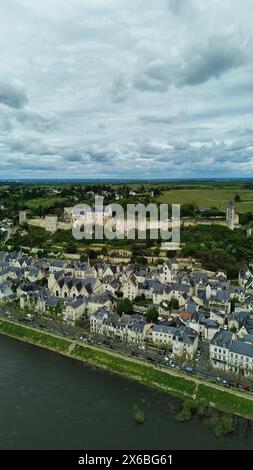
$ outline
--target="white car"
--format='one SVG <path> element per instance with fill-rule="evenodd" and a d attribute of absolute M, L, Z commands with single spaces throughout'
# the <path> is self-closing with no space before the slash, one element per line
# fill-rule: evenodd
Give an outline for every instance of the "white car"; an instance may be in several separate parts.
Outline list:
<path fill-rule="evenodd" d="M 145 350 L 145 346 L 143 345 L 141 345 L 141 347 L 140 345 L 138 349 L 143 350 Z"/>
<path fill-rule="evenodd" d="M 166 355 L 164 358 L 165 361 L 169 361 L 169 359 Z"/>

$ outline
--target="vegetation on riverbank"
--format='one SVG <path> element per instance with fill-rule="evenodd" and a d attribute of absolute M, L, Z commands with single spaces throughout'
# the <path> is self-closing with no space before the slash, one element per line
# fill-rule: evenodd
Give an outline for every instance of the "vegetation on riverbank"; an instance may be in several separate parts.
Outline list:
<path fill-rule="evenodd" d="M 204 399 L 198 399 L 192 400 L 187 399 L 183 401 L 182 406 L 176 417 L 177 422 L 183 422 L 188 421 L 195 415 L 197 415 L 204 420 L 204 423 L 208 425 L 212 430 L 214 434 L 217 438 L 231 433 L 235 431 L 233 415 L 222 412 L 210 406 L 208 402 Z"/>
<path fill-rule="evenodd" d="M 143 424 L 145 420 L 145 415 L 143 411 L 140 408 L 138 404 L 134 404 L 133 407 L 133 412 L 135 420 L 137 424 Z"/>
<path fill-rule="evenodd" d="M 56 337 L 45 332 L 38 331 L 35 329 L 27 327 L 23 325 L 12 322 L 1 320 L 0 323 L 0 333 L 2 333 L 28 342 L 34 344 L 62 353 L 67 352 L 70 345 L 70 342 L 64 338 Z"/>
<path fill-rule="evenodd" d="M 216 407 L 223 411 L 245 416 L 253 419 L 253 400 L 247 399 L 247 396 L 239 396 L 238 394 L 234 395 L 233 393 L 228 392 L 225 388 L 223 389 L 213 388 L 205 384 L 201 384 L 198 388 L 198 398 L 205 398 L 211 405 Z"/>
<path fill-rule="evenodd" d="M 214 419 L 212 423 L 211 422 L 211 427 L 214 433 L 217 438 L 221 437 L 222 435 L 226 435 L 232 433 L 235 429 L 233 420 L 233 416 L 227 415 L 222 415 L 221 417 Z"/>

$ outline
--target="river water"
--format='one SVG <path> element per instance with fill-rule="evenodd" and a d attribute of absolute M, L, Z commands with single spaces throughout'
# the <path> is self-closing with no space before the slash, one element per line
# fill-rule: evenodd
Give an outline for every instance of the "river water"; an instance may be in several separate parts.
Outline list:
<path fill-rule="evenodd" d="M 207 425 L 197 417 L 186 423 L 180 424 L 175 421 L 175 414 L 180 402 L 174 398 L 114 375 L 61 356 L 0 335 L 0 449 L 151 449 L 171 450 L 180 449 L 253 449 L 253 426 L 250 430 L 246 421 L 241 420 L 236 433 L 231 436 L 217 439 Z M 145 413 L 145 424 L 139 425 L 135 422 L 132 410 L 133 404 L 139 404 Z"/>

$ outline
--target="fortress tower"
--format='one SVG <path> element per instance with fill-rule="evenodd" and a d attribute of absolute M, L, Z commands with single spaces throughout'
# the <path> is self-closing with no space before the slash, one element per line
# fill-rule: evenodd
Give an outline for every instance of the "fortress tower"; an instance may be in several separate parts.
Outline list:
<path fill-rule="evenodd" d="M 19 224 L 22 225 L 25 223 L 26 223 L 26 221 L 27 215 L 25 210 L 21 211 L 19 211 Z"/>
<path fill-rule="evenodd" d="M 56 215 L 46 215 L 45 218 L 45 230 L 49 232 L 54 233 L 57 229 L 57 223 L 58 219 Z"/>
<path fill-rule="evenodd" d="M 235 213 L 234 202 L 233 200 L 229 200 L 227 204 L 226 221 L 229 228 L 232 230 L 239 224 L 239 216 Z"/>

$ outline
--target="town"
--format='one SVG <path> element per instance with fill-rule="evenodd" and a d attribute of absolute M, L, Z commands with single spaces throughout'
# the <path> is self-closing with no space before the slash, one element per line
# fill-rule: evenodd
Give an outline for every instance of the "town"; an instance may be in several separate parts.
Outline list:
<path fill-rule="evenodd" d="M 224 270 L 213 272 L 202 270 L 194 264 L 191 259 L 179 258 L 168 259 L 161 264 L 141 266 L 137 269 L 130 263 L 108 263 L 96 261 L 92 264 L 88 257 L 86 262 L 24 255 L 22 251 L 2 252 L 0 254 L 0 287 L 1 315 L 7 318 L 32 323 L 35 327 L 52 329 L 66 335 L 71 335 L 79 341 L 89 341 L 99 346 L 115 348 L 124 353 L 130 353 L 151 361 L 160 362 L 172 368 L 182 368 L 189 373 L 201 373 L 208 376 L 208 371 L 216 371 L 215 379 L 224 383 L 234 385 L 233 380 L 229 380 L 229 373 L 235 380 L 244 377 L 253 378 L 253 274 L 249 268 L 243 266 L 238 273 L 238 286 L 230 283 Z M 227 378 L 220 377 L 221 373 L 228 373 Z"/>

